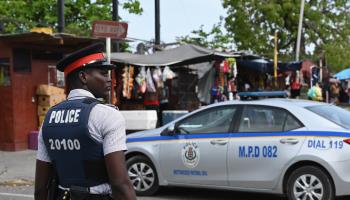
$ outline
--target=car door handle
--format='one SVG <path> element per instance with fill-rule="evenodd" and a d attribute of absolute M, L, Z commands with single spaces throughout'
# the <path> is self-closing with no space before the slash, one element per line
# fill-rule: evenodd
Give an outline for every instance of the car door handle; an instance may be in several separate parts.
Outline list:
<path fill-rule="evenodd" d="M 280 143 L 285 144 L 293 144 L 293 145 L 298 143 L 300 141 L 298 139 L 294 138 L 285 138 L 283 139 L 282 140 L 281 138 Z"/>
<path fill-rule="evenodd" d="M 228 141 L 226 140 L 212 140 L 209 142 L 213 145 L 226 145 Z"/>

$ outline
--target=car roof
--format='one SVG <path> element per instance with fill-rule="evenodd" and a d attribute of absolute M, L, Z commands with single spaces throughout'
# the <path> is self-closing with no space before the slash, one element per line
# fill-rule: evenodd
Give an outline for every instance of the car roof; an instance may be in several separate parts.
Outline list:
<path fill-rule="evenodd" d="M 286 108 L 289 107 L 303 107 L 325 105 L 330 105 L 325 103 L 307 100 L 296 99 L 280 98 L 269 98 L 271 99 L 251 100 L 236 100 L 228 101 L 212 104 L 206 107 L 206 108 L 210 107 L 214 106 L 212 107 L 223 105 L 262 105 L 278 107 Z"/>

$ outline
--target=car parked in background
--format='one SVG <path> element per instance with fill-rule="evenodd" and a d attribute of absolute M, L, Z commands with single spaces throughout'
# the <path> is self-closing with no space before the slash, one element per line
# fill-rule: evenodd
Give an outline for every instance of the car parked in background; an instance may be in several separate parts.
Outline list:
<path fill-rule="evenodd" d="M 236 190 L 284 194 L 291 200 L 331 200 L 340 195 L 350 195 L 350 112 L 333 105 L 317 102 L 302 100 L 280 99 L 266 99 L 254 101 L 229 101 L 210 105 L 192 112 L 159 128 L 130 134 L 127 139 L 128 150 L 126 154 L 128 173 L 138 195 L 152 195 L 158 190 L 159 186 L 185 186 L 207 188 L 219 188 Z"/>

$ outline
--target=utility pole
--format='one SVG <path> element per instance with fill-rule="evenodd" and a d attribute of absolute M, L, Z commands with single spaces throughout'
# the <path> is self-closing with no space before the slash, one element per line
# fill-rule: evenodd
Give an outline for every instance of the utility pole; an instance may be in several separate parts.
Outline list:
<path fill-rule="evenodd" d="M 64 0 L 59 0 L 57 1 L 58 15 L 58 32 L 60 33 L 64 32 L 65 23 L 64 12 Z"/>
<path fill-rule="evenodd" d="M 112 8 L 113 8 L 112 13 L 112 19 L 113 21 L 117 21 L 118 23 L 119 19 L 119 13 L 118 8 L 119 4 L 118 0 L 113 0 L 112 3 L 113 3 Z M 119 42 L 120 41 L 115 41 L 117 42 L 113 43 L 113 51 L 118 52 L 120 51 Z"/>
<path fill-rule="evenodd" d="M 300 15 L 299 20 L 298 31 L 297 36 L 296 53 L 296 61 L 299 61 L 300 45 L 301 36 L 302 26 L 303 20 L 304 6 L 305 0 L 301 0 Z"/>
<path fill-rule="evenodd" d="M 278 57 L 278 51 L 277 46 L 278 42 L 277 42 L 278 40 L 277 35 L 277 31 L 275 31 L 274 40 L 274 73 L 275 87 L 277 87 L 277 73 Z"/>
<path fill-rule="evenodd" d="M 159 49 L 160 41 L 160 0 L 155 0 L 155 50 L 159 50 L 158 47 Z"/>
<path fill-rule="evenodd" d="M 112 4 L 113 2 L 112 9 L 113 7 L 112 14 L 112 20 L 115 21 L 119 21 L 119 17 L 118 8 L 119 3 L 118 0 L 113 0 Z"/>

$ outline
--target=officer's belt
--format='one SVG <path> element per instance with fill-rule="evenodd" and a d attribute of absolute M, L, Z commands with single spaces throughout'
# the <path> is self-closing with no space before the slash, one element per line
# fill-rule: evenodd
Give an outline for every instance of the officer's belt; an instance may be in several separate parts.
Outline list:
<path fill-rule="evenodd" d="M 99 185 L 95 186 L 89 187 L 80 187 L 80 189 L 86 191 L 91 194 L 99 194 L 101 193 L 96 193 L 96 190 L 92 189 L 93 188 L 101 186 Z M 58 185 L 59 190 L 66 191 L 70 191 L 70 188 L 67 188 L 60 185 Z"/>
<path fill-rule="evenodd" d="M 69 189 L 63 189 L 59 186 L 57 197 L 58 200 L 66 200 L 70 199 L 75 200 L 112 200 L 112 196 L 111 198 L 110 194 L 100 194 L 84 193 L 86 192 L 81 193 L 82 195 L 75 196 L 75 199 L 72 195 L 74 194 L 71 194 Z M 80 189 L 84 190 L 82 186 Z"/>

